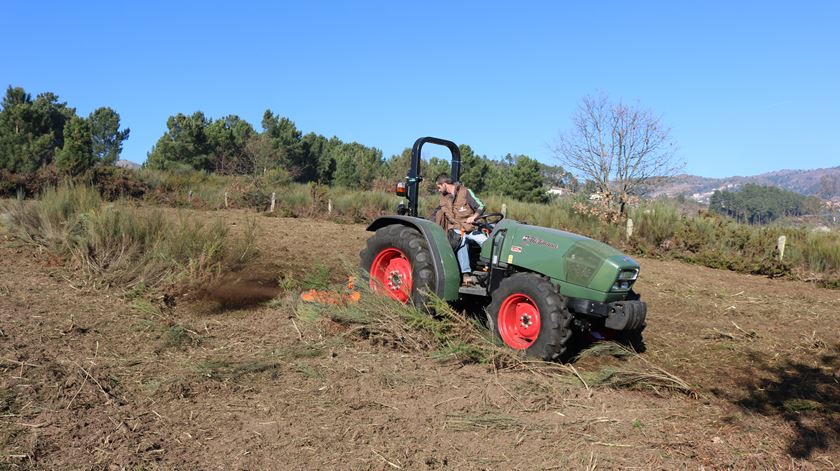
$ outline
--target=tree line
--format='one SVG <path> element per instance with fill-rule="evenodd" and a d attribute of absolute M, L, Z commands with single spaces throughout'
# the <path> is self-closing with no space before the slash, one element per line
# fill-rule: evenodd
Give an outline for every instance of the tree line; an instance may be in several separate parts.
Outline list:
<path fill-rule="evenodd" d="M 710 198 L 710 210 L 714 212 L 735 218 L 737 221 L 752 224 L 766 224 L 782 217 L 816 214 L 820 212 L 820 200 L 814 197 L 810 197 L 776 187 L 765 186 L 754 184 L 746 184 L 738 191 L 716 190 Z"/>
<path fill-rule="evenodd" d="M 312 182 L 363 189 L 388 186 L 405 177 L 409 167 L 410 149 L 385 159 L 380 149 L 311 132 L 304 134 L 292 120 L 266 109 L 258 130 L 250 123 L 236 115 L 212 119 L 199 110 L 189 115 L 178 113 L 167 118 L 167 129 L 147 155 L 144 167 L 163 170 L 192 169 L 224 175 L 270 176 L 273 182 Z M 33 172 L 50 165 L 70 175 L 78 175 L 97 165 L 113 165 L 119 158 L 123 143 L 129 136 L 129 129 L 120 130 L 120 115 L 109 107 L 100 107 L 86 117 L 81 117 L 55 94 L 50 92 L 40 93 L 34 100 L 23 88 L 9 86 L 0 108 L 0 170 L 16 173 Z M 547 187 L 559 186 L 577 190 L 580 185 L 573 175 L 559 166 L 545 165 L 525 155 L 508 154 L 499 160 L 476 154 L 470 146 L 461 144 L 462 182 L 478 193 L 494 193 L 529 202 L 547 202 Z M 449 156 L 424 158 L 425 189 L 432 190 L 430 182 L 438 173 L 449 172 Z"/>
<path fill-rule="evenodd" d="M 183 167 L 230 175 L 263 175 L 271 172 L 275 181 L 313 182 L 368 190 L 377 186 L 390 185 L 406 176 L 410 163 L 410 147 L 386 159 L 380 149 L 355 142 L 345 142 L 334 136 L 330 138 L 313 132 L 303 134 L 291 119 L 266 110 L 261 121 L 261 130 L 257 131 L 250 123 L 235 115 L 212 120 L 199 111 L 191 115 L 177 114 L 168 118 L 166 131 L 150 152 L 145 165 L 152 168 L 167 169 Z M 547 186 L 578 187 L 577 180 L 561 167 L 545 165 L 527 156 L 509 154 L 497 160 L 476 154 L 470 146 L 462 144 L 460 148 L 462 167 L 461 181 L 478 193 L 495 193 L 530 202 L 544 202 L 548 201 Z M 429 182 L 439 173 L 449 172 L 450 163 L 447 157 L 430 157 L 422 162 L 422 172 L 427 178 L 426 188 L 431 189 Z"/>
<path fill-rule="evenodd" d="M 121 130 L 119 113 L 108 107 L 97 108 L 86 117 L 77 116 L 75 109 L 60 101 L 58 96 L 50 92 L 41 93 L 34 98 L 22 88 L 8 86 L 0 110 L 0 169 L 15 173 L 33 172 L 43 167 L 51 165 L 68 174 L 76 175 L 96 165 L 113 165 L 119 157 L 123 142 L 129 137 L 130 129 Z"/>

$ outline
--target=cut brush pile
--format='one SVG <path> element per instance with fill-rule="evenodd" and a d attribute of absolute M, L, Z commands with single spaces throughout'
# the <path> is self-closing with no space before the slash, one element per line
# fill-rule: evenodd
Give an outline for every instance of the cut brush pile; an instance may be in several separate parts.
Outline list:
<path fill-rule="evenodd" d="M 298 304 L 296 314 L 299 319 L 318 325 L 322 332 L 362 339 L 375 344 L 407 352 L 424 352 L 441 361 L 448 362 L 489 364 L 495 369 L 528 370 L 545 380 L 556 380 L 561 383 L 577 383 L 587 388 L 607 388 L 648 390 L 660 394 L 675 392 L 696 396 L 694 389 L 687 382 L 659 367 L 627 347 L 611 342 L 598 343 L 583 351 L 578 359 L 586 359 L 587 366 L 577 367 L 573 364 L 559 364 L 533 360 L 503 345 L 482 324 L 465 313 L 457 312 L 446 302 L 433 296 L 430 306 L 434 316 L 410 304 L 404 304 L 387 297 L 374 295 L 364 284 L 355 288 L 351 284 L 345 289 L 337 288 L 328 299 L 347 298 L 345 291 L 360 292 L 351 302 L 321 302 L 310 295 L 302 298 L 313 302 Z"/>

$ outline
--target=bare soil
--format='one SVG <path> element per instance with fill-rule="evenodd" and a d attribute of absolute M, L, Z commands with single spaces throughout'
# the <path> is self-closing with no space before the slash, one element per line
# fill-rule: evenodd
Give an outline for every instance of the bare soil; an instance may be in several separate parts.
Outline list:
<path fill-rule="evenodd" d="M 191 212 L 203 218 L 223 218 L 236 231 L 257 217 L 261 257 L 248 272 L 227 275 L 219 282 L 187 297 L 155 298 L 93 283 L 47 254 L 0 234 L 0 469 L 525 469 L 835 469 L 840 463 L 840 314 L 840 291 L 645 258 L 638 290 L 650 305 L 644 358 L 692 384 L 697 396 L 662 391 L 590 388 L 568 381 L 551 383 L 529 371 L 496 371 L 492 366 L 440 363 L 424 352 L 411 353 L 350 338 L 294 317 L 300 281 L 324 275 L 340 282 L 346 265 L 354 265 L 368 235 L 362 225 L 339 225 L 327 221 L 262 217 L 245 211 Z M 579 371 L 596 371 L 600 364 L 584 360 L 575 365 Z"/>

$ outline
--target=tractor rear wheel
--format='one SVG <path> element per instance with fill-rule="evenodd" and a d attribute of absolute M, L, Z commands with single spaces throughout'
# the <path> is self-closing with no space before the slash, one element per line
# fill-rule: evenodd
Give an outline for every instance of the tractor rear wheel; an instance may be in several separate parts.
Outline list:
<path fill-rule="evenodd" d="M 525 350 L 528 355 L 547 360 L 558 360 L 564 357 L 572 336 L 571 322 L 573 317 L 566 306 L 565 298 L 560 295 L 556 287 L 545 277 L 532 273 L 517 273 L 503 280 L 496 291 L 492 294 L 492 300 L 487 309 L 488 327 L 510 347 L 519 350 Z"/>
<path fill-rule="evenodd" d="M 368 275 L 371 292 L 385 295 L 404 303 L 412 302 L 418 306 L 424 306 L 428 299 L 427 293 L 434 292 L 435 280 L 432 254 L 424 237 L 414 228 L 397 224 L 393 224 L 377 230 L 367 242 L 367 246 L 360 253 L 361 267 Z"/>

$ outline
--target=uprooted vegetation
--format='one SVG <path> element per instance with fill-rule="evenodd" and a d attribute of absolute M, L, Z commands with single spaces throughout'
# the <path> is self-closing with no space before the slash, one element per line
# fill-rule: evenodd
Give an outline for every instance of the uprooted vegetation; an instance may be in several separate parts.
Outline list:
<path fill-rule="evenodd" d="M 584 361 L 561 364 L 534 360 L 506 346 L 483 325 L 482 321 L 465 312 L 457 312 L 446 302 L 433 296 L 429 308 L 400 303 L 390 298 L 374 295 L 362 284 L 359 302 L 339 302 L 332 304 L 298 303 L 295 316 L 327 334 L 355 338 L 408 353 L 422 353 L 444 363 L 466 364 L 476 363 L 489 365 L 493 370 L 521 370 L 533 373 L 550 387 L 579 386 L 586 388 L 607 388 L 645 390 L 660 394 L 675 392 L 696 396 L 695 390 L 689 383 L 660 367 L 628 347 L 612 342 L 598 343 L 582 351 L 577 359 Z M 336 292 L 348 289 L 333 285 Z"/>

